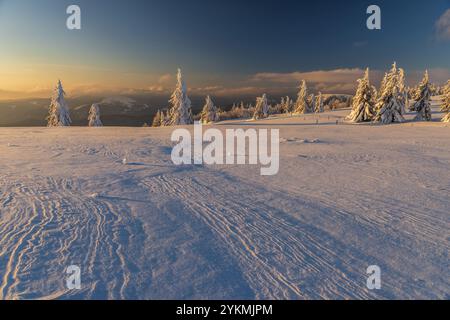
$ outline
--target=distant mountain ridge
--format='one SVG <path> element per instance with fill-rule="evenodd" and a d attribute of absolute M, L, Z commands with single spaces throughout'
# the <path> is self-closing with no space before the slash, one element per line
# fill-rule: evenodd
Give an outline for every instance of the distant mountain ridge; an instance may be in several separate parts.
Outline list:
<path fill-rule="evenodd" d="M 87 125 L 87 117 L 92 103 L 98 103 L 101 110 L 101 118 L 105 125 L 112 126 L 142 126 L 145 122 L 150 123 L 153 116 L 157 111 L 157 107 L 152 108 L 147 104 L 132 98 L 121 96 L 115 96 L 103 98 L 90 97 L 68 98 L 69 107 L 73 126 L 83 126 Z M 15 126 L 47 126 L 46 118 L 48 113 L 49 99 L 29 99 L 16 101 L 0 102 L 0 126 L 12 127 Z"/>
<path fill-rule="evenodd" d="M 73 126 L 87 126 L 89 109 L 94 102 L 100 105 L 101 120 L 105 126 L 126 126 L 137 127 L 145 124 L 151 124 L 154 116 L 159 109 L 166 109 L 169 105 L 168 101 L 169 97 L 165 96 L 150 97 L 142 95 L 117 95 L 108 97 L 94 96 L 69 97 L 66 99 L 68 103 Z M 0 101 L 0 127 L 21 127 L 38 126 L 40 127 L 48 125 L 46 119 L 51 99 L 37 98 L 35 99 L 28 99 L 5 101 Z M 351 98 L 351 95 L 342 95 L 324 94 L 325 104 L 331 101 L 337 108 L 342 103 Z M 224 110 L 231 109 L 233 103 L 240 103 L 240 99 L 226 98 L 228 99 L 218 99 L 214 102 Z M 196 114 L 200 112 L 204 104 L 204 97 L 196 96 L 191 96 L 193 113 Z M 245 97 L 243 100 L 245 104 L 250 103 L 254 104 L 255 98 L 249 97 Z M 275 105 L 280 102 L 278 98 L 271 98 L 268 103 Z"/>

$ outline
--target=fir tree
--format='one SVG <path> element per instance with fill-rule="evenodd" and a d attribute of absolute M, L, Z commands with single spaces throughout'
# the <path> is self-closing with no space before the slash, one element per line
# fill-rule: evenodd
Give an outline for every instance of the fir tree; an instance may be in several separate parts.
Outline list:
<path fill-rule="evenodd" d="M 48 127 L 55 127 L 70 126 L 71 122 L 72 122 L 70 117 L 69 110 L 68 106 L 65 100 L 65 92 L 62 85 L 61 81 L 59 80 L 57 85 L 55 88 L 54 93 L 52 97 L 51 102 L 49 109 L 49 114 L 47 118 L 48 123 L 47 124 Z"/>
<path fill-rule="evenodd" d="M 418 90 L 415 97 L 416 101 L 412 106 L 412 110 L 418 112 L 414 120 L 421 121 L 431 121 L 432 117 L 431 116 L 431 89 L 429 80 L 428 71 L 426 71 L 424 77 L 419 85 Z"/>
<path fill-rule="evenodd" d="M 443 117 L 442 121 L 447 123 L 450 122 L 450 80 L 448 80 L 446 85 L 443 89 L 443 104 L 441 108 L 442 111 L 448 113 Z"/>
<path fill-rule="evenodd" d="M 441 89 L 443 97 L 442 98 L 442 102 L 441 111 L 444 112 L 450 112 L 450 80 L 448 80 L 446 85 Z"/>
<path fill-rule="evenodd" d="M 299 88 L 299 90 L 297 100 L 295 106 L 294 114 L 304 114 L 309 112 L 309 108 L 307 98 L 307 87 L 306 82 L 307 81 L 303 80 Z"/>
<path fill-rule="evenodd" d="M 374 119 L 375 113 L 375 95 L 374 88 L 370 85 L 369 74 L 369 68 L 367 68 L 364 77 L 358 80 L 358 87 L 355 95 L 352 102 L 352 110 L 350 114 L 347 118 L 349 120 L 356 123 L 360 122 L 371 121 Z"/>
<path fill-rule="evenodd" d="M 95 103 L 95 104 L 92 105 L 90 109 L 88 119 L 89 123 L 89 127 L 99 127 L 103 126 L 102 122 L 100 118 L 100 112 L 99 105 Z"/>
<path fill-rule="evenodd" d="M 316 95 L 312 94 L 310 96 L 309 94 L 308 103 L 308 113 L 312 113 L 315 112 L 316 104 L 315 105 L 316 101 L 315 96 Z"/>
<path fill-rule="evenodd" d="M 405 74 L 404 69 L 400 68 L 399 67 L 398 76 L 398 85 L 397 83 L 398 89 L 398 100 L 401 105 L 402 109 L 402 115 L 406 114 L 406 109 L 408 105 L 408 95 L 407 90 L 405 84 Z"/>
<path fill-rule="evenodd" d="M 375 121 L 380 122 L 384 124 L 388 124 L 394 122 L 404 122 L 403 113 L 403 108 L 401 104 L 398 100 L 398 73 L 396 63 L 394 63 L 389 73 L 385 75 L 378 95 L 376 107 L 377 113 L 375 117 Z"/>
<path fill-rule="evenodd" d="M 200 122 L 203 124 L 207 124 L 218 121 L 219 120 L 218 116 L 217 109 L 209 95 L 206 98 L 205 104 L 201 114 Z"/>
<path fill-rule="evenodd" d="M 193 119 L 190 99 L 188 98 L 187 91 L 185 84 L 182 77 L 181 69 L 178 69 L 176 90 L 173 93 L 169 102 L 171 103 L 171 107 L 169 111 L 169 118 L 168 125 L 180 125 L 193 124 Z"/>
<path fill-rule="evenodd" d="M 292 101 L 289 96 L 286 96 L 284 102 L 285 100 L 284 104 L 283 109 L 285 113 L 292 113 L 293 111 L 293 105 Z"/>
<path fill-rule="evenodd" d="M 318 113 L 323 113 L 324 111 L 324 104 L 323 97 L 321 92 L 319 92 L 319 96 L 318 94 L 315 106 L 315 112 Z"/>
<path fill-rule="evenodd" d="M 159 110 L 158 110 L 154 118 L 152 123 L 152 127 L 160 127 L 162 125 L 164 114 Z"/>
<path fill-rule="evenodd" d="M 255 111 L 254 112 L 253 119 L 256 120 L 263 118 L 267 118 L 268 116 L 268 111 L 269 107 L 268 106 L 266 94 L 262 94 L 264 95 L 262 97 L 258 97 L 256 101 Z"/>

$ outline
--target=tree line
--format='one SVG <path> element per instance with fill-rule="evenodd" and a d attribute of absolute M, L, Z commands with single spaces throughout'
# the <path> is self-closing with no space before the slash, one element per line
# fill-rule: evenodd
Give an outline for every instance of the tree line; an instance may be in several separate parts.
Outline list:
<path fill-rule="evenodd" d="M 443 88 L 437 88 L 430 82 L 428 72 L 426 71 L 420 84 L 414 88 L 408 88 L 405 84 L 405 72 L 394 63 L 389 71 L 385 74 L 378 90 L 370 82 L 369 67 L 362 78 L 357 80 L 358 84 L 355 95 L 350 101 L 352 109 L 346 120 L 354 123 L 365 122 L 375 122 L 383 124 L 388 124 L 394 122 L 404 122 L 407 109 L 416 113 L 415 121 L 432 121 L 431 104 L 431 96 L 435 93 L 442 95 L 442 104 L 441 111 L 445 113 L 442 122 L 450 122 L 450 79 Z M 324 96 L 320 92 L 316 95 L 308 93 L 308 88 L 305 80 L 301 81 L 295 102 L 289 97 L 282 97 L 281 102 L 274 105 L 269 105 L 266 93 L 257 98 L 254 106 L 250 104 L 245 106 L 243 102 L 238 106 L 234 105 L 230 111 L 224 111 L 216 107 L 211 97 L 207 96 L 202 111 L 197 115 L 193 116 L 191 102 L 187 93 L 187 88 L 180 69 L 178 69 L 176 87 L 169 100 L 170 106 L 166 111 L 158 110 L 152 122 L 153 127 L 184 125 L 193 124 L 195 119 L 204 124 L 210 124 L 224 119 L 241 118 L 250 118 L 257 120 L 266 118 L 271 114 L 278 114 L 287 113 L 293 115 L 324 112 L 326 103 Z M 53 127 L 70 126 L 72 122 L 68 106 L 65 100 L 65 92 L 59 80 L 50 103 L 47 125 Z M 89 110 L 88 123 L 89 127 L 98 127 L 103 125 L 100 116 L 99 104 L 93 104 Z"/>

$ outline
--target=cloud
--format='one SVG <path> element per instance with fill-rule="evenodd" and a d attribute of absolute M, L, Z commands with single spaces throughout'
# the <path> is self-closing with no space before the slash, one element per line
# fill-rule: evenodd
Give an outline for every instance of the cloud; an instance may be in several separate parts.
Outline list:
<path fill-rule="evenodd" d="M 309 88 L 315 91 L 321 91 L 325 93 L 351 93 L 355 88 L 357 79 L 363 76 L 365 70 L 357 68 L 349 68 L 345 69 L 321 70 L 306 72 L 278 73 L 257 73 L 249 80 L 260 85 L 273 88 L 283 86 L 287 89 L 288 88 L 298 87 L 299 83 L 304 79 L 307 83 Z M 373 71 L 372 74 L 373 81 L 378 81 L 381 77 L 381 73 L 377 71 Z"/>
<path fill-rule="evenodd" d="M 147 90 L 151 92 L 159 92 L 157 93 L 167 92 L 168 90 L 169 89 L 161 85 L 155 85 L 147 87 Z"/>
<path fill-rule="evenodd" d="M 167 73 L 168 74 L 165 74 L 159 77 L 158 82 L 160 84 L 168 84 L 174 82 L 173 77 L 171 74 Z"/>
<path fill-rule="evenodd" d="M 435 84 L 441 85 L 446 83 L 446 81 L 450 79 L 450 70 L 445 68 L 433 68 L 435 69 L 430 69 L 428 70 L 431 83 L 437 83 Z M 415 71 L 407 72 L 406 74 L 407 78 L 406 79 L 407 84 L 413 86 L 418 84 L 422 79 L 424 75 L 424 70 L 413 70 Z"/>
<path fill-rule="evenodd" d="M 220 98 L 235 99 L 252 99 L 265 93 L 273 97 L 277 97 L 287 95 L 292 96 L 296 94 L 301 80 L 307 81 L 308 89 L 312 92 L 316 92 L 339 94 L 354 94 L 357 84 L 356 80 L 364 75 L 364 70 L 360 68 L 343 68 L 331 70 L 320 70 L 305 72 L 275 73 L 261 72 L 241 78 L 235 78 L 232 83 L 210 83 L 202 86 L 187 82 L 189 95 L 193 97 L 203 97 L 207 95 Z M 153 82 L 149 82 L 147 86 L 131 87 L 107 86 L 97 83 L 89 83 L 79 84 L 63 83 L 69 97 L 83 96 L 136 95 L 168 99 L 175 86 L 174 78 L 167 74 L 154 78 Z M 0 100 L 27 98 L 50 98 L 53 87 L 40 86 L 22 92 L 11 91 L 6 88 L 0 89 Z M 446 68 L 429 69 L 430 78 L 433 83 L 444 84 L 450 77 L 450 70 Z M 420 82 L 425 70 L 406 70 L 406 83 L 410 86 L 415 86 Z M 380 70 L 370 69 L 370 82 L 378 87 L 386 70 Z"/>
<path fill-rule="evenodd" d="M 450 40 L 450 9 L 447 9 L 440 18 L 439 18 L 435 24 L 436 32 L 438 39 L 443 40 Z"/>
<path fill-rule="evenodd" d="M 308 82 L 318 83 L 322 82 L 327 83 L 340 83 L 354 81 L 359 77 L 360 77 L 364 74 L 364 70 L 356 68 L 352 69 L 339 69 L 324 71 L 324 70 L 305 72 L 279 73 L 258 73 L 253 76 L 250 80 L 257 82 L 269 82 L 281 84 L 300 82 L 300 81 L 304 80 Z"/>
<path fill-rule="evenodd" d="M 324 93 L 331 93 L 354 94 L 357 84 L 357 80 L 363 76 L 365 70 L 358 68 L 344 68 L 345 69 L 323 70 L 304 72 L 280 73 L 258 73 L 252 76 L 249 81 L 257 88 L 265 88 L 269 92 L 280 92 L 284 87 L 285 91 L 299 86 L 300 81 L 305 80 L 309 89 L 316 92 L 320 91 Z M 446 68 L 436 68 L 434 69 L 429 69 L 430 78 L 433 83 L 442 84 L 446 82 L 450 77 L 450 70 Z M 413 86 L 420 82 L 423 77 L 424 70 L 406 70 L 406 81 L 407 85 Z M 380 70 L 370 69 L 370 82 L 378 87 L 384 74 L 388 70 Z"/>

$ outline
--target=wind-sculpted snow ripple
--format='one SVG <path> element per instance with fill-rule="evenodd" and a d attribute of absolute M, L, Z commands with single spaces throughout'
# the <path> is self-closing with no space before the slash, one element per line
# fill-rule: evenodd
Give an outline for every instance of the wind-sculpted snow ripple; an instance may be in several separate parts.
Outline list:
<path fill-rule="evenodd" d="M 161 184 L 162 192 L 169 194 L 175 194 L 182 199 L 188 210 L 187 214 L 192 214 L 209 226 L 224 243 L 231 256 L 241 268 L 257 299 L 302 299 L 339 297 L 344 298 L 367 298 L 374 295 L 365 290 L 364 269 L 356 270 L 347 262 L 365 258 L 363 253 L 350 250 L 337 240 L 325 232 L 309 225 L 303 225 L 289 217 L 286 213 L 252 197 L 259 193 L 268 195 L 264 189 L 254 190 L 249 194 L 250 187 L 240 180 L 238 184 L 229 181 L 224 188 L 222 176 L 222 185 L 214 184 L 214 174 L 197 173 L 198 178 L 187 175 L 180 177 L 165 175 L 159 177 L 157 184 Z M 315 210 L 306 207 L 297 210 Z M 210 184 L 206 185 L 202 182 L 207 180 Z M 284 199 L 292 203 L 293 199 Z"/>
<path fill-rule="evenodd" d="M 2 273 L 0 288 L 0 299 L 31 298 L 64 298 L 74 297 L 107 298 L 125 298 L 130 277 L 129 267 L 133 259 L 126 256 L 127 246 L 132 246 L 131 242 L 133 230 L 128 230 L 136 226 L 127 215 L 127 208 L 107 199 L 95 199 L 80 193 L 81 186 L 67 179 L 40 178 L 38 183 L 30 182 L 29 186 L 24 182 L 3 187 L 2 194 L 8 195 L 0 200 L 2 215 L 10 218 L 0 220 L 0 269 Z M 69 292 L 65 287 L 65 269 L 71 265 L 78 265 L 84 270 L 83 289 L 79 292 Z"/>

